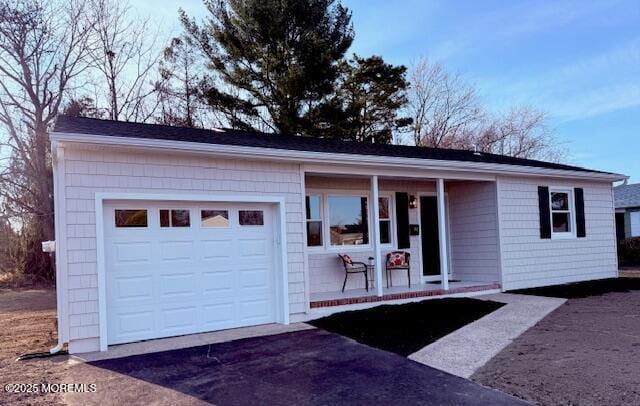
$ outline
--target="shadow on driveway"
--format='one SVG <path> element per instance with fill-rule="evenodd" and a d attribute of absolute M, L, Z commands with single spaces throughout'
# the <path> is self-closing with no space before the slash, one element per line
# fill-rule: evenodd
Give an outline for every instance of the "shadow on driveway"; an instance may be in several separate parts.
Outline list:
<path fill-rule="evenodd" d="M 502 393 L 417 363 L 395 354 L 368 347 L 347 338 L 318 329 L 314 329 L 271 336 L 245 339 L 224 343 L 92 362 L 88 364 L 104 372 L 110 371 L 180 392 L 193 400 L 197 399 L 221 405 L 267 404 L 274 405 L 313 404 L 350 405 L 359 404 L 519 405 L 526 403 Z M 118 391 L 131 379 L 125 380 L 111 376 L 101 380 L 98 393 L 92 394 L 92 402 L 104 404 L 130 402 L 152 404 L 161 399 L 154 399 L 154 391 L 145 391 L 136 395 L 136 390 Z"/>

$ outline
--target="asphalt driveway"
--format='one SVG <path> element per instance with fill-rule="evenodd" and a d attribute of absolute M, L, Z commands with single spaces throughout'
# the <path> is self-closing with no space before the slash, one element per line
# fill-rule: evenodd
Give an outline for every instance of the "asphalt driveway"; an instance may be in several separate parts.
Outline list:
<path fill-rule="evenodd" d="M 210 345 L 87 363 L 72 368 L 81 381 L 98 381 L 97 393 L 75 394 L 66 400 L 86 404 L 161 404 L 178 402 L 195 404 L 205 402 L 224 405 L 268 404 L 273 405 L 308 404 L 317 405 L 391 404 L 470 405 L 522 405 L 526 403 L 503 393 L 417 363 L 395 354 L 366 346 L 344 337 L 318 329 L 314 329 Z"/>

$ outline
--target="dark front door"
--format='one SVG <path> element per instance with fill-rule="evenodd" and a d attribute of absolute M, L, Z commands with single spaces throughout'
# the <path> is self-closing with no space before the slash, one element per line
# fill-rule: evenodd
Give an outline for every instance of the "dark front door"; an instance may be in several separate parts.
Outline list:
<path fill-rule="evenodd" d="M 437 201 L 435 196 L 420 196 L 420 212 L 422 253 L 423 275 L 427 276 L 440 275 L 440 260 L 438 218 Z"/>

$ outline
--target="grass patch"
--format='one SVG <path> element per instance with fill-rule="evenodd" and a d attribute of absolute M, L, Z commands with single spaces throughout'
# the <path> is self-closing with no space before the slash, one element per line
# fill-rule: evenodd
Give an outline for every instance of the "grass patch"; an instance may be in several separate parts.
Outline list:
<path fill-rule="evenodd" d="M 368 309 L 338 313 L 330 316 L 314 320 L 308 323 L 320 328 L 351 338 L 366 345 L 407 356 L 446 335 L 490 313 L 503 306 L 503 303 L 467 298 L 446 298 L 396 305 L 383 305 Z"/>
<path fill-rule="evenodd" d="M 596 296 L 614 292 L 628 292 L 632 290 L 640 290 L 640 278 L 631 278 L 621 277 L 590 281 L 572 283 L 535 288 L 522 289 L 509 291 L 510 293 L 572 299 L 577 298 L 584 298 L 592 296 Z"/>

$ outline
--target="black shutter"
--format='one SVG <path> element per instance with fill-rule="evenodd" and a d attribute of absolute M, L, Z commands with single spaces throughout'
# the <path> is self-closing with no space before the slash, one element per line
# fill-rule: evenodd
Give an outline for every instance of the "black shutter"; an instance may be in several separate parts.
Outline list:
<path fill-rule="evenodd" d="M 543 239 L 551 239 L 551 217 L 549 201 L 549 188 L 546 186 L 538 186 L 539 213 L 540 231 L 540 237 Z"/>
<path fill-rule="evenodd" d="M 409 198 L 407 193 L 396 192 L 395 198 L 396 208 L 397 236 L 398 249 L 405 249 L 410 248 L 410 238 L 409 215 Z"/>
<path fill-rule="evenodd" d="M 584 206 L 584 193 L 583 188 L 575 188 L 574 191 L 575 200 L 576 220 L 576 231 L 577 237 L 586 237 L 586 230 Z"/>

